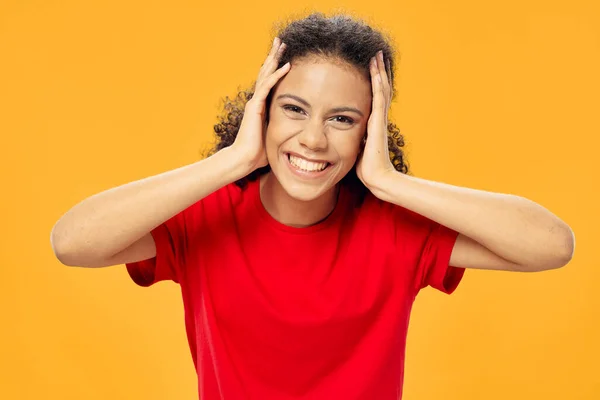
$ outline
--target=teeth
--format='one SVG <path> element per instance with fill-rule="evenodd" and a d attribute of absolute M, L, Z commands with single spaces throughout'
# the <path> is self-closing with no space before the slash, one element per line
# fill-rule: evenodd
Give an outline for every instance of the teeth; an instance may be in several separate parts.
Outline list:
<path fill-rule="evenodd" d="M 317 163 L 308 161 L 290 154 L 289 157 L 291 164 L 300 169 L 309 172 L 319 171 L 323 170 L 327 166 L 326 162 Z"/>

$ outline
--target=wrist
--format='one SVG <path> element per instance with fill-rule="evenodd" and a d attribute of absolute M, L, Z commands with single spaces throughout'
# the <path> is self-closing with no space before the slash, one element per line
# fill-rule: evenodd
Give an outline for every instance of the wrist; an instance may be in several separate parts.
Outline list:
<path fill-rule="evenodd" d="M 398 179 L 402 179 L 402 174 L 394 169 L 392 169 L 377 175 L 377 179 L 373 179 L 367 186 L 367 187 L 371 193 L 380 199 L 384 201 L 390 202 L 392 195 L 392 188 L 399 184 Z"/>
<path fill-rule="evenodd" d="M 233 182 L 243 178 L 252 172 L 251 163 L 242 157 L 241 156 L 232 145 L 222 149 L 213 155 L 217 160 L 219 164 L 225 166 L 221 171 L 226 171 L 226 175 L 228 175 L 228 181 Z"/>

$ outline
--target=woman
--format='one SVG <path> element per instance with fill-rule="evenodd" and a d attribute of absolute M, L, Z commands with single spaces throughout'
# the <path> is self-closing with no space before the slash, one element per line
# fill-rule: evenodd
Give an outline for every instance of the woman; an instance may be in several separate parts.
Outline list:
<path fill-rule="evenodd" d="M 66 265 L 92 267 L 125 264 L 132 280 L 144 287 L 165 279 L 181 284 L 189 344 L 198 375 L 199 396 L 203 399 L 399 399 L 402 393 L 405 341 L 412 304 L 419 291 L 427 285 L 449 294 L 454 291 L 467 268 L 520 271 L 539 271 L 565 266 L 572 257 L 575 239 L 569 226 L 541 206 L 525 198 L 458 187 L 409 176 L 402 151 L 403 139 L 395 125 L 388 122 L 388 111 L 393 91 L 393 51 L 383 35 L 357 20 L 341 15 L 330 17 L 315 13 L 280 30 L 256 80 L 255 88 L 226 103 L 225 116 L 215 128 L 219 141 L 210 156 L 196 163 L 96 194 L 73 207 L 54 225 L 51 242 L 58 259 Z"/>

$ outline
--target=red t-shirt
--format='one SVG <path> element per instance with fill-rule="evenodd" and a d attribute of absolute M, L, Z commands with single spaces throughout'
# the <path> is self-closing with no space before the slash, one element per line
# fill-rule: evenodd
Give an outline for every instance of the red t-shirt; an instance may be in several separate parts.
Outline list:
<path fill-rule="evenodd" d="M 402 395 L 405 345 L 411 307 L 419 290 L 429 285 L 445 293 L 453 292 L 464 274 L 464 268 L 449 267 L 450 255 L 458 233 L 404 208 L 381 201 L 369 193 L 361 206 L 355 207 L 348 189 L 341 190 L 337 205 L 327 219 L 311 227 L 297 228 L 283 225 L 270 216 L 260 201 L 259 181 L 253 181 L 243 190 L 232 183 L 201 200 L 151 231 L 156 244 L 156 258 L 125 264 L 131 277 L 137 285 L 148 286 L 162 280 L 172 280 L 180 285 L 183 298 L 187 336 L 198 377 L 198 389 L 201 400 L 292 399 L 398 400 Z"/>

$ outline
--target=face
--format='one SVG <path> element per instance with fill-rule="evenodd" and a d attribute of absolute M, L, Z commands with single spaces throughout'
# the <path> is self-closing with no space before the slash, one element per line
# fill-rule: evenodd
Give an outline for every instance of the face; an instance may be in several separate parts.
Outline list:
<path fill-rule="evenodd" d="M 354 166 L 361 147 L 371 109 L 372 94 L 370 81 L 354 67 L 317 58 L 309 58 L 292 62 L 292 67 L 273 89 L 265 142 L 267 156 L 272 172 L 285 190 L 291 197 L 306 201 L 314 200 L 331 190 Z"/>

